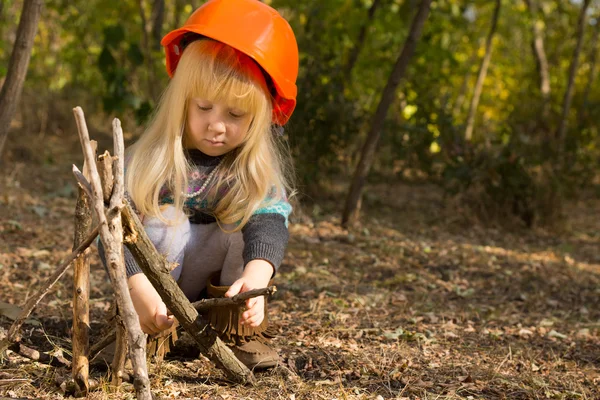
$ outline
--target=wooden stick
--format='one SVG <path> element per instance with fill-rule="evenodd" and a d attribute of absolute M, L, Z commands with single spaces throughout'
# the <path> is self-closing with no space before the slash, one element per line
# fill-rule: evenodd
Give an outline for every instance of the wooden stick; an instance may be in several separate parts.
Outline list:
<path fill-rule="evenodd" d="M 89 350 L 89 293 L 90 289 L 89 278 L 90 271 L 89 250 L 86 250 L 79 258 L 75 260 L 74 268 L 73 319 L 72 342 L 73 361 L 72 366 L 72 376 L 77 388 L 76 395 L 80 397 L 86 397 L 89 390 L 89 362 L 88 358 Z M 88 234 L 92 223 L 91 211 L 89 207 L 90 198 L 79 185 L 75 213 L 74 248 L 78 247 Z M 89 167 L 84 163 L 83 169 L 89 178 Z M 95 147 L 93 142 L 92 146 L 95 154 Z"/>
<path fill-rule="evenodd" d="M 76 395 L 77 391 L 77 387 L 75 382 L 71 379 L 67 380 L 64 380 L 57 376 L 56 380 L 56 384 L 64 391 L 66 396 Z M 100 389 L 100 390 L 104 388 L 103 382 L 93 378 L 89 378 L 89 391 L 92 392 Z"/>
<path fill-rule="evenodd" d="M 223 370 L 227 377 L 236 382 L 243 383 L 255 384 L 255 379 L 251 371 L 233 355 L 231 351 L 219 338 L 214 330 L 204 321 L 199 317 L 198 313 L 188 300 L 171 275 L 168 261 L 158 253 L 153 244 L 149 239 L 139 219 L 127 202 L 122 210 L 124 226 L 127 238 L 125 243 L 132 253 L 138 264 L 161 297 L 163 301 L 182 326 L 198 344 L 201 352 Z"/>
<path fill-rule="evenodd" d="M 270 287 L 252 290 L 238 294 L 230 298 L 217 298 L 205 299 L 194 302 L 192 305 L 197 311 L 202 311 L 214 307 L 220 307 L 236 305 L 241 305 L 248 299 L 260 296 L 272 296 L 277 290 L 275 286 L 270 286 Z"/>
<path fill-rule="evenodd" d="M 113 157 L 106 151 L 102 155 L 98 156 L 97 165 L 100 178 L 102 184 L 103 192 L 103 199 L 106 205 L 109 203 L 113 190 L 114 181 L 113 174 Z"/>
<path fill-rule="evenodd" d="M 108 221 L 104 211 L 103 193 L 94 155 L 90 145 L 89 136 L 83 112 L 79 106 L 73 110 L 76 119 L 80 140 L 85 159 L 89 166 L 94 210 L 100 224 L 100 237 L 106 253 L 107 267 L 115 293 L 116 300 L 128 333 L 134 374 L 134 385 L 137 399 L 146 400 L 151 400 L 150 384 L 147 370 L 145 350 L 146 337 L 142 331 L 129 293 L 125 275 L 125 270 L 123 258 L 123 233 L 120 213 L 116 213 Z M 123 139 L 120 124 L 113 123 L 113 137 L 116 155 L 120 160 L 121 166 L 123 162 Z M 110 203 L 114 206 L 118 206 L 123 203 L 123 190 L 113 190 Z M 122 177 L 115 177 L 115 187 L 122 178 Z"/>
<path fill-rule="evenodd" d="M 111 366 L 112 374 L 111 384 L 115 388 L 119 388 L 123 380 L 124 368 L 127 356 L 127 333 L 122 319 L 119 313 L 119 308 L 115 306 L 116 312 L 114 320 L 116 327 L 115 332 L 115 337 L 116 341 L 114 354 Z M 117 157 L 112 157 L 107 150 L 102 155 L 98 156 L 97 163 L 98 170 L 103 192 L 103 200 L 105 205 L 110 203 L 112 197 L 115 180 L 113 174 L 113 162 L 117 160 Z"/>
<path fill-rule="evenodd" d="M 198 311 L 203 311 L 210 308 L 243 304 L 247 299 L 260 296 L 270 296 L 276 292 L 277 290 L 275 286 L 271 286 L 266 288 L 252 290 L 236 295 L 231 298 L 223 298 L 205 299 L 192 303 L 192 306 Z M 116 329 L 113 329 L 106 335 L 90 349 L 90 359 L 94 358 L 99 352 L 114 341 L 117 337 Z"/>
<path fill-rule="evenodd" d="M 104 335 L 102 339 L 92 346 L 91 346 L 90 350 L 90 354 L 89 356 L 90 360 L 94 359 L 97 354 L 110 344 L 115 341 L 116 337 L 116 329 L 114 328 L 106 335 Z"/>
<path fill-rule="evenodd" d="M 12 343 L 8 349 L 22 356 L 41 363 L 56 367 L 62 367 L 71 368 L 72 363 L 68 360 L 63 357 L 59 356 L 53 356 L 43 352 L 40 352 L 36 350 L 26 346 L 21 343 Z"/>
<path fill-rule="evenodd" d="M 112 385 L 118 388 L 122 384 L 127 353 L 127 333 L 122 319 L 118 313 L 115 317 L 117 326 L 116 329 L 116 341 L 115 352 L 111 367 L 112 369 Z"/>
<path fill-rule="evenodd" d="M 16 341 L 17 334 L 24 321 L 28 318 L 31 313 L 36 306 L 52 287 L 63 275 L 73 260 L 86 250 L 98 235 L 100 227 L 96 226 L 87 238 L 83 241 L 79 247 L 70 254 L 67 258 L 57 269 L 54 274 L 47 279 L 42 285 L 38 292 L 28 299 L 21 312 L 9 329 L 7 336 L 0 343 L 0 357 L 10 345 Z"/>

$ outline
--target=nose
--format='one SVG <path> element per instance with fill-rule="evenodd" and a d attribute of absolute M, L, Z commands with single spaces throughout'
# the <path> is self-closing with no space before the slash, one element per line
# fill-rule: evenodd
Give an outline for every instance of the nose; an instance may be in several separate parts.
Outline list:
<path fill-rule="evenodd" d="M 214 132 L 218 134 L 226 132 L 225 131 L 225 124 L 222 119 L 217 118 L 209 122 L 208 129 L 209 131 Z"/>

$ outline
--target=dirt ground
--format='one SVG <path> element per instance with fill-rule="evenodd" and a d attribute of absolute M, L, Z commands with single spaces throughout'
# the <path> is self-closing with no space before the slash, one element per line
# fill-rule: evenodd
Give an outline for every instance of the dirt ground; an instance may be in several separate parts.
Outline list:
<path fill-rule="evenodd" d="M 281 354 L 282 367 L 257 374 L 257 387 L 234 386 L 205 358 L 174 356 L 150 366 L 152 391 L 163 398 L 247 399 L 600 399 L 600 200 L 592 197 L 575 200 L 566 208 L 568 225 L 559 232 L 485 227 L 468 217 L 468 211 L 446 200 L 435 185 L 396 183 L 369 186 L 360 228 L 347 231 L 338 227 L 343 188 L 332 188 L 328 196 L 308 202 L 290 224 L 291 237 L 288 253 L 277 277 L 278 292 L 271 302 L 269 315 L 279 334 L 272 342 Z M 81 165 L 81 153 L 75 138 L 16 138 L 0 171 L 0 302 L 0 338 L 10 326 L 10 305 L 22 305 L 70 252 L 76 187 L 70 172 L 72 162 Z M 72 275 L 70 270 L 43 300 L 22 330 L 23 342 L 39 350 L 70 354 Z M 24 398 L 61 399 L 67 396 L 59 384 L 71 374 L 68 370 L 35 363 L 12 352 L 0 369 L 0 398 Z M 91 325 L 93 342 L 101 336 L 112 295 L 105 273 L 94 255 L 91 276 Z M 93 370 L 91 375 L 102 384 L 89 398 L 133 398 L 133 385 L 125 383 L 117 393 L 109 389 L 105 372 Z"/>

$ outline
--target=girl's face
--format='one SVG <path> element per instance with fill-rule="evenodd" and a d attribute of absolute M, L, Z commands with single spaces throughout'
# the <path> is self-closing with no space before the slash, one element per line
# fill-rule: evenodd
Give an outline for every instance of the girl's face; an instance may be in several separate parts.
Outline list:
<path fill-rule="evenodd" d="M 206 154 L 212 156 L 220 156 L 238 147 L 243 141 L 248 131 L 251 121 L 251 117 L 250 113 L 238 108 L 232 107 L 221 101 L 216 102 L 201 98 L 192 98 L 189 102 L 187 114 L 187 128 L 185 134 L 185 147 L 197 149 Z"/>

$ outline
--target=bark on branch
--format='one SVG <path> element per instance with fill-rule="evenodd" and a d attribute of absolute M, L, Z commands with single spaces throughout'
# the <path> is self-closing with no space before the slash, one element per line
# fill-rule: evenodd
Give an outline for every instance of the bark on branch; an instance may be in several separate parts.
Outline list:
<path fill-rule="evenodd" d="M 89 362 L 88 358 L 89 350 L 89 294 L 90 290 L 89 277 L 90 271 L 89 250 L 86 250 L 74 263 L 74 274 L 73 279 L 74 283 L 73 298 L 72 357 L 72 377 L 77 388 L 76 395 L 82 397 L 87 396 L 89 389 Z M 88 234 L 92 223 L 92 215 L 89 205 L 90 199 L 82 187 L 79 187 L 74 220 L 74 248 L 78 247 Z M 89 179 L 88 166 L 84 163 L 83 169 Z M 96 152 L 97 142 L 91 142 L 93 151 Z"/>
<path fill-rule="evenodd" d="M 218 337 L 215 331 L 200 318 L 197 311 L 188 300 L 171 275 L 168 262 L 156 250 L 153 244 L 148 238 L 140 221 L 129 205 L 127 203 L 122 211 L 126 239 L 125 243 L 132 253 L 138 264 L 159 294 L 163 301 L 179 322 L 198 344 L 201 352 L 222 369 L 229 379 L 239 383 L 248 384 L 254 384 L 255 380 L 251 371 L 233 355 L 231 351 Z"/>
<path fill-rule="evenodd" d="M 61 356 L 53 356 L 26 346 L 21 343 L 12 343 L 8 349 L 22 356 L 34 361 L 46 364 L 51 366 L 58 367 L 62 367 L 71 368 L 71 362 L 63 357 Z"/>

